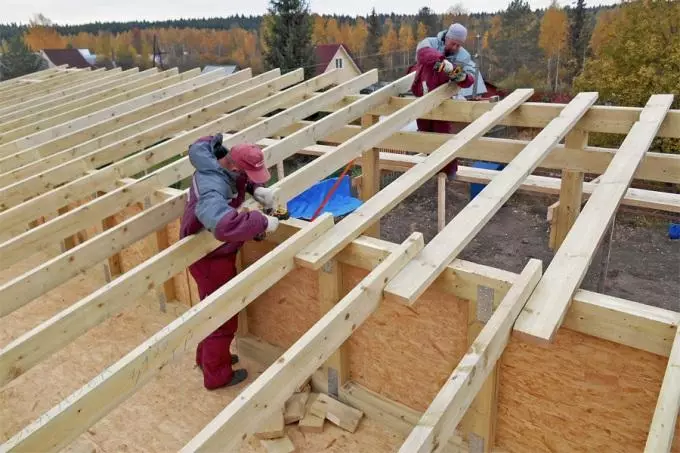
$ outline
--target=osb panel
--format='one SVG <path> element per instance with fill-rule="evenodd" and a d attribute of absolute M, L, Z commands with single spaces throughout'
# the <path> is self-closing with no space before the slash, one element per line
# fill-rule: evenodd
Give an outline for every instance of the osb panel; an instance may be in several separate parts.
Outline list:
<path fill-rule="evenodd" d="M 135 267 L 144 261 L 155 255 L 156 251 L 155 246 L 155 233 L 136 242 L 125 248 L 120 252 L 121 260 L 121 264 L 124 271 L 127 271 Z M 120 223 L 143 211 L 143 205 L 138 203 L 125 209 L 115 215 L 116 223 Z"/>
<path fill-rule="evenodd" d="M 503 355 L 501 368 L 497 430 L 497 445 L 512 452 L 641 452 L 644 447 L 667 362 L 666 358 L 561 328 L 553 344 L 546 346 L 524 343 L 512 337 Z M 680 452 L 680 430 L 676 430 L 674 452 Z"/>
<path fill-rule="evenodd" d="M 351 379 L 385 397 L 406 405 L 416 410 L 424 411 L 428 406 L 467 349 L 467 323 L 468 303 L 448 294 L 430 289 L 419 300 L 412 309 L 386 299 L 380 307 L 348 340 Z M 343 283 L 346 288 L 354 287 L 368 272 L 344 266 Z"/>
<path fill-rule="evenodd" d="M 195 305 L 199 300 L 198 292 L 193 278 L 187 269 L 173 277 L 173 279 L 177 300 L 188 306 Z M 179 219 L 167 224 L 168 238 L 170 246 L 179 240 L 180 221 Z"/>

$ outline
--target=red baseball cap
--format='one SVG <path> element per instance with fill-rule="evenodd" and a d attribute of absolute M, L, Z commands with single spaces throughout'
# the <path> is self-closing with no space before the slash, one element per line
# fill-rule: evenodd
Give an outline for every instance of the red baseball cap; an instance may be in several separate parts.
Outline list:
<path fill-rule="evenodd" d="M 266 166 L 262 149 L 256 145 L 248 144 L 240 144 L 232 147 L 228 153 L 234 163 L 247 174 L 248 178 L 253 182 L 257 184 L 263 184 L 267 182 L 271 176 Z"/>

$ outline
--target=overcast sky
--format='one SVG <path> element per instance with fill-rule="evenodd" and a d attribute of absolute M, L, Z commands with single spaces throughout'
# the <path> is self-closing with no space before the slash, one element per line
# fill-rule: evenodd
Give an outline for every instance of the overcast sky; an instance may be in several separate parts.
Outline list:
<path fill-rule="evenodd" d="M 267 0 L 119 0 L 0 0 L 2 13 L 0 19 L 3 23 L 12 22 L 26 23 L 32 15 L 40 12 L 58 24 L 73 24 L 98 21 L 155 20 L 225 16 L 236 14 L 255 15 L 265 13 L 268 4 Z M 312 11 L 323 14 L 333 14 L 366 15 L 373 6 L 380 13 L 416 13 L 419 7 L 427 4 L 437 12 L 443 12 L 458 0 L 421 0 L 415 3 L 407 0 L 374 0 L 370 2 L 363 0 L 311 0 Z M 462 5 L 471 12 L 484 11 L 497 11 L 505 8 L 510 0 L 461 0 Z M 532 8 L 545 8 L 550 4 L 550 0 L 528 0 Z M 614 4 L 617 0 L 590 0 L 587 4 Z M 570 4 L 570 0 L 560 0 L 560 4 Z"/>

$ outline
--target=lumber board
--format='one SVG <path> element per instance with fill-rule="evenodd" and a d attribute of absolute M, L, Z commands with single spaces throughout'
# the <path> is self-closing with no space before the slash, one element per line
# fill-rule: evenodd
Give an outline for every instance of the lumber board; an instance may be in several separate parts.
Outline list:
<path fill-rule="evenodd" d="M 260 442 L 267 452 L 268 453 L 291 453 L 296 451 L 295 447 L 289 437 L 285 436 L 279 439 L 267 440 L 261 440 Z"/>
<path fill-rule="evenodd" d="M 253 87 L 254 91 L 248 91 L 247 97 L 242 88 L 238 90 L 225 89 L 223 93 L 212 95 L 212 102 L 175 118 L 148 128 L 143 131 L 125 139 L 123 143 L 116 142 L 109 145 L 53 167 L 49 165 L 47 170 L 0 189 L 5 205 L 10 206 L 15 205 L 26 199 L 40 194 L 68 181 L 84 175 L 88 171 L 116 161 L 167 138 L 171 138 L 185 130 L 190 130 L 222 117 L 224 111 L 229 111 L 267 97 L 300 81 L 300 73 L 289 72 L 285 75 Z M 55 159 L 47 158 L 48 162 Z"/>
<path fill-rule="evenodd" d="M 121 84 L 142 83 L 148 78 L 159 72 L 154 68 L 140 72 L 137 67 L 120 73 L 115 73 L 81 86 L 73 93 L 61 95 L 57 94 L 45 97 L 26 103 L 26 107 L 19 105 L 10 113 L 0 117 L 0 132 L 12 130 L 73 109 L 81 105 L 98 101 L 115 95 L 117 86 Z"/>
<path fill-rule="evenodd" d="M 0 93 L 4 93 L 9 89 L 15 88 L 19 86 L 26 86 L 31 85 L 34 83 L 40 83 L 55 77 L 61 74 L 60 67 L 56 67 L 54 68 L 49 68 L 19 77 L 7 80 L 0 81 Z"/>
<path fill-rule="evenodd" d="M 651 425 L 645 448 L 645 453 L 655 453 L 670 452 L 673 445 L 673 440 L 676 430 L 676 426 L 678 415 L 680 408 L 680 329 L 676 329 L 676 333 L 657 403 Z"/>
<path fill-rule="evenodd" d="M 0 213 L 0 225 L 4 225 L 4 231 L 12 233 L 40 215 L 48 206 L 61 205 L 66 201 L 81 194 L 104 189 L 121 176 L 133 175 L 185 151 L 190 144 L 201 136 L 213 134 L 223 128 L 229 130 L 238 127 L 249 119 L 274 110 L 281 99 L 297 98 L 329 84 L 338 76 L 334 73 L 326 73 L 247 107 L 155 146 L 146 150 L 37 197 L 4 212 Z M 85 209 L 77 210 L 43 225 L 51 224 L 50 231 L 61 231 L 62 226 L 85 221 L 82 218 L 95 220 L 115 212 L 123 207 L 140 199 L 154 189 L 170 185 L 191 175 L 194 171 L 187 156 L 169 165 L 164 167 L 132 184 L 121 187 L 86 205 Z M 303 102 L 299 107 L 290 109 L 273 116 L 246 129 L 224 141 L 226 147 L 244 141 L 256 141 L 271 133 L 272 129 L 312 114 L 316 107 Z M 76 212 L 81 217 L 80 221 L 73 216 Z M 28 231 L 25 235 L 30 235 L 32 231 Z M 96 215 L 91 211 L 97 211 Z"/>
<path fill-rule="evenodd" d="M 403 270 L 398 278 L 387 287 L 386 292 L 404 304 L 413 305 L 418 298 L 454 258 L 458 255 L 511 196 L 540 163 L 554 145 L 562 139 L 597 100 L 597 93 L 579 93 L 564 109 L 561 113 L 536 136 L 518 156 L 514 159 L 472 200 L 430 242 L 419 255 Z M 400 200 L 413 191 L 413 184 L 420 185 L 425 178 L 418 179 L 412 178 L 409 182 L 416 181 L 410 185 L 395 186 L 395 192 L 405 186 L 405 195 Z M 419 168 L 417 166 L 404 174 L 405 177 Z M 427 165 L 433 154 L 420 166 Z M 400 177 L 393 185 L 402 183 Z M 466 128 L 458 136 L 464 135 Z M 432 170 L 425 175 L 431 176 Z"/>
<path fill-rule="evenodd" d="M 166 76 L 160 80 L 152 82 L 130 89 L 114 98 L 118 103 L 67 121 L 63 123 L 59 121 L 52 125 L 37 131 L 32 131 L 29 135 L 21 136 L 8 142 L 8 134 L 4 134 L 0 146 L 0 153 L 3 157 L 44 143 L 74 131 L 79 130 L 103 120 L 126 113 L 145 104 L 149 104 L 200 83 L 213 78 L 203 77 L 208 74 L 198 75 L 198 70 L 191 70 L 186 72 L 172 75 L 165 71 L 158 74 L 158 76 Z M 51 122 L 59 120 L 59 116 L 50 119 Z M 21 132 L 15 132 L 15 136 Z"/>
<path fill-rule="evenodd" d="M 300 169 L 273 185 L 275 202 L 282 205 L 324 177 L 361 155 L 364 150 L 370 148 L 410 122 L 416 119 L 455 93 L 456 89 L 448 85 L 443 85 L 420 98 L 408 108 L 396 112 L 370 128 L 366 129 L 338 147 L 335 152 L 327 154 Z"/>
<path fill-rule="evenodd" d="M 637 107 L 607 106 L 593 106 L 581 121 L 577 124 L 576 128 L 592 132 L 619 134 L 627 134 L 633 125 L 639 118 L 643 108 Z M 502 120 L 499 125 L 538 128 L 543 128 L 564 109 L 565 104 L 555 103 L 527 102 L 513 113 Z M 492 103 L 449 100 L 422 118 L 429 119 L 459 122 L 472 122 L 493 107 Z M 659 137 L 680 138 L 680 110 L 670 110 L 658 132 Z M 395 97 L 381 107 L 369 112 L 378 115 L 388 115 L 414 101 L 417 98 Z M 348 100 L 356 100 L 362 95 L 352 97 Z"/>
<path fill-rule="evenodd" d="M 629 185 L 642 157 L 651 144 L 673 100 L 673 95 L 653 95 L 649 100 L 639 120 L 633 127 L 606 171 L 602 175 L 599 183 L 547 269 L 541 281 L 519 317 L 514 329 L 517 334 L 536 341 L 551 341 L 562 322 L 574 293 L 581 283 L 599 244 Z"/>
<path fill-rule="evenodd" d="M 240 397 L 233 401 L 182 449 L 183 453 L 195 451 L 211 451 L 218 448 L 231 451 L 237 447 L 242 440 L 242 435 L 252 431 L 260 420 L 285 401 L 292 392 L 300 379 L 311 374 L 323 363 L 380 304 L 384 284 L 425 244 L 421 233 L 414 233 L 364 279 L 361 284 L 356 286 L 331 310 L 325 315 L 272 365 L 242 392 Z"/>
<path fill-rule="evenodd" d="M 447 444 L 456 427 L 500 358 L 510 337 L 512 327 L 516 319 L 541 277 L 542 264 L 540 260 L 531 259 L 501 302 L 499 306 L 479 334 L 476 339 L 419 421 L 400 449 L 400 453 L 440 452 Z"/>
<path fill-rule="evenodd" d="M 183 192 L 108 229 L 96 237 L 68 251 L 53 258 L 5 283 L 0 286 L 0 298 L 3 302 L 0 308 L 0 316 L 4 316 L 63 283 L 99 262 L 121 251 L 128 246 L 152 233 L 166 224 L 181 216 L 185 205 L 186 193 Z"/>
<path fill-rule="evenodd" d="M 202 301 L 188 310 L 174 321 L 140 345 L 102 373 L 44 414 L 0 446 L 0 452 L 41 451 L 57 451 L 69 443 L 131 395 L 160 370 L 184 352 L 193 350 L 201 339 L 213 331 L 288 273 L 294 268 L 293 257 L 299 250 L 332 225 L 332 216 L 323 215 L 298 232 Z"/>
<path fill-rule="evenodd" d="M 314 402 L 310 407 L 310 412 L 314 415 L 324 418 L 344 430 L 353 433 L 355 432 L 361 419 L 363 416 L 363 412 L 352 407 L 333 398 L 326 394 L 319 394 Z"/>
<path fill-rule="evenodd" d="M 17 88 L 11 93 L 7 93 L 0 101 L 0 108 L 5 108 L 15 104 L 38 98 L 44 95 L 63 90 L 82 84 L 84 80 L 97 78 L 102 76 L 107 72 L 104 67 L 93 71 L 82 71 L 75 73 L 67 73 L 62 77 L 58 79 L 56 78 L 43 82 L 38 85 Z"/>
<path fill-rule="evenodd" d="M 326 235 L 295 258 L 296 262 L 302 266 L 317 269 L 391 209 L 456 157 L 458 150 L 471 140 L 480 137 L 488 131 L 505 115 L 530 97 L 534 90 L 517 90 L 497 104 L 495 108 L 468 126 L 459 134 L 429 156 L 426 161 L 410 170 L 343 219 L 342 228 L 334 228 Z M 317 178 L 331 172 L 318 171 Z M 304 168 L 312 168 L 321 158 Z M 339 153 L 336 151 L 323 157 L 333 156 Z M 422 99 L 438 91 L 434 90 Z M 376 127 L 388 121 L 384 120 Z"/>
<path fill-rule="evenodd" d="M 255 437 L 263 440 L 280 438 L 284 436 L 285 432 L 284 416 L 280 408 L 275 411 L 268 417 L 262 420 L 262 422 L 255 433 Z"/>
<path fill-rule="evenodd" d="M 331 310 L 335 304 L 339 302 L 343 297 L 345 293 L 343 286 L 343 278 L 342 265 L 338 262 L 333 260 L 328 263 L 328 266 L 320 270 L 318 274 L 318 289 L 319 311 L 322 315 Z M 349 378 L 349 360 L 347 348 L 342 344 L 331 356 L 325 364 L 325 368 L 330 368 L 334 370 L 337 381 L 337 388 L 340 388 Z"/>

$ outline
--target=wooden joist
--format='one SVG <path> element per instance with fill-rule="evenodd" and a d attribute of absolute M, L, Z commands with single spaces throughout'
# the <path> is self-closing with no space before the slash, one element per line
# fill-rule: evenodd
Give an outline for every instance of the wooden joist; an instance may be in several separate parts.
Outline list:
<path fill-rule="evenodd" d="M 183 453 L 221 449 L 225 451 L 234 451 L 242 440 L 244 435 L 255 429 L 258 423 L 284 402 L 290 395 L 299 381 L 312 374 L 352 333 L 359 326 L 377 309 L 382 299 L 382 291 L 385 285 L 424 244 L 422 234 L 414 233 L 398 247 L 310 329 L 273 364 L 241 393 L 240 397 L 233 401 L 182 449 Z"/>
<path fill-rule="evenodd" d="M 677 329 L 673 345 L 667 366 L 648 436 L 644 452 L 647 453 L 666 453 L 670 452 L 673 445 L 673 439 L 675 434 L 678 415 L 680 408 L 680 329 Z"/>
<path fill-rule="evenodd" d="M 515 332 L 525 338 L 543 342 L 552 341 L 567 311 L 573 295 L 581 283 L 598 246 L 632 179 L 634 172 L 658 131 L 673 100 L 673 95 L 655 95 L 650 98 L 637 123 L 633 126 L 593 193 L 550 264 L 531 298 L 526 305 L 515 326 Z"/>
<path fill-rule="evenodd" d="M 516 90 L 478 120 L 468 126 L 459 134 L 433 153 L 421 164 L 413 168 L 385 188 L 344 219 L 341 227 L 333 229 L 326 235 L 299 255 L 296 259 L 301 266 L 317 269 L 395 206 L 456 157 L 458 151 L 470 141 L 483 135 L 489 130 L 505 115 L 530 97 L 534 90 Z M 322 168 L 318 172 L 317 177 L 331 173 Z M 301 170 L 312 169 L 321 158 Z M 378 127 L 388 121 L 386 120 L 373 127 Z M 323 157 L 334 156 L 337 151 Z M 427 95 L 420 99 L 426 99 Z"/>
<path fill-rule="evenodd" d="M 294 255 L 333 224 L 332 216 L 323 215 L 295 234 L 199 303 L 190 309 L 92 380 L 47 412 L 0 446 L 0 452 L 13 452 L 57 451 L 69 443 L 125 400 L 154 375 L 183 353 L 191 350 L 210 333 L 294 269 Z"/>
<path fill-rule="evenodd" d="M 387 288 L 386 292 L 405 304 L 412 305 L 446 267 L 464 248 L 519 187 L 524 179 L 531 174 L 554 145 L 561 140 L 596 101 L 598 93 L 579 93 L 564 109 L 561 113 L 536 136 L 518 156 L 514 159 L 472 200 L 466 205 L 442 231 L 438 233 L 419 255 L 413 260 Z M 405 177 L 418 168 L 418 166 L 405 173 Z M 422 165 L 427 165 L 433 154 Z M 393 183 L 399 184 L 402 178 Z"/>
<path fill-rule="evenodd" d="M 482 330 L 421 418 L 400 449 L 399 453 L 427 453 L 443 451 L 458 424 L 469 407 L 502 354 L 509 340 L 514 322 L 541 277 L 542 264 L 540 260 L 531 259 Z"/>

